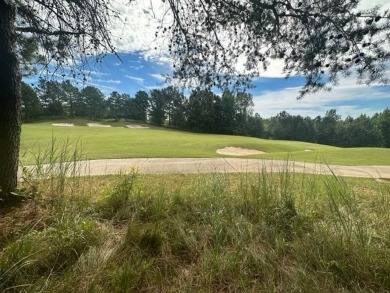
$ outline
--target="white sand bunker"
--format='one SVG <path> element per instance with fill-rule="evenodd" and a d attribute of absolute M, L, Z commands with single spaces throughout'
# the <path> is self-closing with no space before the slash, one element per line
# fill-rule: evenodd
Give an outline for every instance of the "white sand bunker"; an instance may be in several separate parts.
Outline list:
<path fill-rule="evenodd" d="M 305 152 L 311 152 L 313 150 L 309 149 L 304 149 Z"/>
<path fill-rule="evenodd" d="M 52 123 L 53 126 L 68 127 L 73 127 L 76 126 L 72 123 Z"/>
<path fill-rule="evenodd" d="M 106 125 L 99 123 L 88 123 L 86 124 L 90 127 L 113 127 L 110 125 Z"/>
<path fill-rule="evenodd" d="M 133 125 L 126 125 L 127 128 L 136 129 L 140 129 L 151 128 L 147 126 L 146 126 L 131 124 Z"/>
<path fill-rule="evenodd" d="M 219 154 L 225 155 L 240 156 L 250 155 L 261 154 L 265 154 L 265 152 L 257 150 L 241 148 L 242 147 L 224 147 L 226 148 L 218 149 L 216 152 Z"/>

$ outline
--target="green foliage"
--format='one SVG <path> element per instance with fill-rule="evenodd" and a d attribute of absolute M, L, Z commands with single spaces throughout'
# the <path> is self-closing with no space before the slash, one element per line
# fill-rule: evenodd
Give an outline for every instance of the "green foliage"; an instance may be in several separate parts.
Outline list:
<path fill-rule="evenodd" d="M 390 109 L 388 108 L 386 108 L 383 112 L 379 113 L 377 119 L 379 126 L 381 132 L 383 136 L 384 142 L 385 147 L 390 147 Z"/>
<path fill-rule="evenodd" d="M 101 235 L 96 223 L 87 218 L 84 218 L 77 215 L 59 212 L 49 225 L 51 226 L 42 231 L 31 231 L 25 235 L 6 246 L 1 253 L 0 268 L 0 290 L 10 290 L 17 293 L 17 287 L 13 288 L 14 284 L 28 284 L 46 276 L 48 277 L 54 273 L 58 273 L 66 270 L 76 263 L 81 254 L 87 251 L 89 247 L 97 244 Z"/>
<path fill-rule="evenodd" d="M 22 111 L 22 120 L 24 121 L 28 121 L 35 120 L 43 114 L 43 109 L 41 105 L 37 95 L 33 88 L 27 84 L 23 82 L 21 84 L 21 89 Z"/>
<path fill-rule="evenodd" d="M 193 131 L 211 133 L 215 132 L 215 125 L 216 109 L 215 107 L 216 101 L 220 98 L 210 90 L 200 90 L 200 89 L 192 92 L 189 98 L 187 109 L 188 113 L 187 124 L 187 128 Z"/>
<path fill-rule="evenodd" d="M 79 106 L 78 103 L 80 99 L 80 94 L 79 89 L 72 84 L 69 80 L 68 80 L 61 82 L 61 88 L 63 95 L 62 99 L 62 103 L 64 104 L 65 111 L 68 117 L 75 117 L 77 113 L 79 110 L 77 107 Z"/>
<path fill-rule="evenodd" d="M 129 98 L 129 96 L 125 94 L 121 94 L 116 91 L 115 91 L 111 93 L 106 102 L 108 110 L 108 117 L 118 120 L 125 117 L 125 105 Z"/>
<path fill-rule="evenodd" d="M 358 147 L 360 146 L 379 147 L 384 145 L 383 137 L 380 129 L 375 124 L 374 119 L 371 119 L 365 115 L 360 115 L 358 118 L 354 119 L 350 117 L 346 119 L 342 122 L 339 122 L 337 126 L 336 135 L 337 142 L 333 144 L 348 147 Z"/>
<path fill-rule="evenodd" d="M 385 292 L 390 290 L 390 265 L 388 259 L 390 189 L 388 184 L 375 182 L 371 179 L 362 180 L 292 173 L 285 170 L 270 173 L 260 169 L 257 173 L 236 174 L 150 175 L 122 174 L 118 176 L 93 178 L 96 192 L 85 198 L 75 201 L 70 190 L 59 199 L 45 202 L 46 210 L 40 210 L 37 216 L 45 224 L 21 230 L 20 238 L 8 238 L 0 255 L 0 287 L 2 291 L 19 292 L 127 292 L 131 291 L 198 292 L 251 292 L 272 291 L 277 287 L 283 292 L 303 291 L 308 292 Z M 39 190 L 46 190 L 42 184 Z"/>
<path fill-rule="evenodd" d="M 144 121 L 142 122 L 147 122 L 147 113 L 149 106 L 149 96 L 147 92 L 143 91 L 138 91 L 135 95 L 134 101 L 135 107 L 135 109 L 133 113 L 133 116 L 129 117 L 135 120 Z"/>
<path fill-rule="evenodd" d="M 98 88 L 91 86 L 87 86 L 81 90 L 80 94 L 80 98 L 77 104 L 78 109 L 77 116 L 82 117 L 86 117 L 90 119 L 102 118 L 105 114 L 106 107 L 105 109 L 104 95 Z"/>
<path fill-rule="evenodd" d="M 150 108 L 149 113 L 151 117 L 150 120 L 152 124 L 159 125 L 163 125 L 165 121 L 166 117 L 166 110 L 168 101 L 167 98 L 162 91 L 155 89 L 150 92 Z"/>
<path fill-rule="evenodd" d="M 222 88 L 231 87 L 240 88 L 250 86 L 250 80 L 262 75 L 275 58 L 283 63 L 286 77 L 297 74 L 305 77 L 305 84 L 300 91 L 299 98 L 311 93 L 327 89 L 338 84 L 340 78 L 351 75 L 355 70 L 358 82 L 369 84 L 376 82 L 387 84 L 386 64 L 390 57 L 389 48 L 379 40 L 390 31 L 390 12 L 378 7 L 361 10 L 360 1 L 353 0 L 339 1 L 262 1 L 218 0 L 193 3 L 171 0 L 166 4 L 175 16 L 175 23 L 159 26 L 157 33 L 171 36 L 170 52 L 173 57 L 174 77 L 186 86 L 199 86 L 203 88 L 218 87 Z"/>
<path fill-rule="evenodd" d="M 91 119 L 99 119 L 106 118 L 118 121 L 126 119 L 148 122 L 148 113 L 150 123 L 161 126 L 165 126 L 198 132 L 231 134 L 278 139 L 304 141 L 346 147 L 378 147 L 387 146 L 388 128 L 388 109 L 371 117 L 362 114 L 357 118 L 348 117 L 343 121 L 334 108 L 328 111 L 324 117 L 319 116 L 314 119 L 297 115 L 291 115 L 284 111 L 269 119 L 262 119 L 257 113 L 253 115 L 253 105 L 252 96 L 245 92 L 234 93 L 226 89 L 220 97 L 209 90 L 194 89 L 188 99 L 178 89 L 171 86 L 151 91 L 150 96 L 144 91 L 137 92 L 134 98 L 126 94 L 121 94 L 115 91 L 105 100 L 102 92 L 97 87 L 87 86 L 80 91 L 67 80 L 63 82 L 40 80 L 37 88 L 39 101 L 35 92 L 27 84 L 22 85 L 23 101 L 23 114 L 25 120 L 37 119 L 43 115 L 51 117 L 85 117 Z"/>
<path fill-rule="evenodd" d="M 134 185 L 137 175 L 137 174 L 134 170 L 128 174 L 119 174 L 119 181 L 116 186 L 113 187 L 109 192 L 102 204 L 101 209 L 106 217 L 116 217 L 121 218 L 122 214 L 126 212 L 127 210 L 130 197 L 133 196 L 134 191 L 133 189 Z"/>
<path fill-rule="evenodd" d="M 256 112 L 255 116 L 252 116 L 248 117 L 248 122 L 245 127 L 244 133 L 249 136 L 258 137 L 258 138 L 265 137 L 264 133 L 264 129 L 263 120 Z"/>

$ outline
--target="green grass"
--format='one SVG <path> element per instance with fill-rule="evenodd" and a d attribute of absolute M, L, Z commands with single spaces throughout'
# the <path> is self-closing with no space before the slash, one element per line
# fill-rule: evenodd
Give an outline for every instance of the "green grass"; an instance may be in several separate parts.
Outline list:
<path fill-rule="evenodd" d="M 308 152 L 291 152 L 289 156 L 290 160 L 331 164 L 350 165 L 350 166 L 357 165 L 390 165 L 390 149 L 386 148 L 363 147 L 359 148 L 342 148 L 326 149 Z M 272 153 L 261 156 L 266 159 L 285 159 L 287 154 L 280 153 Z"/>
<path fill-rule="evenodd" d="M 62 177 L 27 182 L 23 185 L 25 193 L 36 195 L 20 207 L 10 211 L 0 211 L 0 292 L 251 292 L 388 292 L 390 288 L 390 232 L 390 185 L 370 179 L 356 179 L 291 173 L 282 171 L 271 173 L 262 172 L 244 174 L 140 175 L 133 173 L 91 178 L 69 178 L 64 183 Z M 59 195 L 52 186 L 60 183 L 64 187 Z M 79 193 L 75 195 L 74 184 L 81 181 Z"/>
<path fill-rule="evenodd" d="M 287 171 L 232 174 L 193 174 L 141 175 L 133 171 L 115 176 L 80 177 L 78 162 L 83 150 L 72 146 L 69 140 L 61 145 L 50 142 L 48 151 L 33 156 L 39 159 L 35 175 L 24 169 L 18 192 L 27 198 L 17 208 L 0 208 L 0 292 L 76 292 L 266 292 L 390 292 L 390 184 L 369 179 L 357 179 L 294 173 Z M 42 165 L 43 160 L 51 162 L 47 168 Z M 56 162 L 67 162 L 62 168 Z"/>
<path fill-rule="evenodd" d="M 50 122 L 30 123 L 22 125 L 21 160 L 23 164 L 35 163 L 32 153 L 40 153 L 50 145 L 53 137 L 58 140 L 67 140 L 71 142 L 82 142 L 84 155 L 89 159 L 129 158 L 150 157 L 223 157 L 216 153 L 216 149 L 228 146 L 233 146 L 261 150 L 268 154 L 247 156 L 247 158 L 286 159 L 287 155 L 291 159 L 309 162 L 325 162 L 331 164 L 360 165 L 390 165 L 390 149 L 366 148 L 345 149 L 329 146 L 302 142 L 269 140 L 238 136 L 202 134 L 153 127 L 149 129 L 131 129 L 123 128 L 124 122 L 105 122 L 119 127 L 108 128 L 86 127 L 87 120 L 73 120 L 55 121 L 59 122 L 74 122 L 79 127 L 53 127 Z M 303 151 L 308 149 L 312 151 Z"/>

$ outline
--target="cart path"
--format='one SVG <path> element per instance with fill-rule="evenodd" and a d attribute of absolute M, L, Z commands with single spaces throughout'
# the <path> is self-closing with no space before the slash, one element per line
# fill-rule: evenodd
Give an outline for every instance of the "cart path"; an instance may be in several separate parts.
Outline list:
<path fill-rule="evenodd" d="M 288 162 L 281 160 L 248 159 L 234 158 L 136 158 L 134 159 L 107 159 L 83 161 L 77 162 L 77 175 L 86 176 L 92 176 L 114 174 L 126 172 L 136 169 L 139 173 L 150 174 L 181 173 L 212 173 L 221 172 L 225 173 L 246 172 L 257 172 L 263 170 L 276 172 L 288 169 L 290 171 L 317 174 L 334 174 L 340 176 L 356 177 L 375 178 L 390 178 L 390 166 L 354 166 L 332 165 L 298 162 L 292 161 Z M 35 166 L 26 166 L 32 170 Z"/>

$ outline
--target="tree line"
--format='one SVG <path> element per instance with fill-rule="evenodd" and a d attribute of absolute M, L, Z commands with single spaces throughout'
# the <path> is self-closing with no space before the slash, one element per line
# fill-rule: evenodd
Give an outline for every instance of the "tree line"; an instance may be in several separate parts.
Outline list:
<path fill-rule="evenodd" d="M 385 110 L 370 117 L 364 114 L 362 114 L 356 118 L 348 116 L 343 120 L 335 109 L 328 110 L 324 117 L 318 116 L 313 119 L 309 117 L 303 117 L 299 115 L 291 115 L 283 110 L 276 116 L 264 121 L 266 130 L 264 134 L 265 137 L 276 139 L 293 140 L 312 142 L 343 147 L 390 147 L 390 109 L 386 108 Z"/>
<path fill-rule="evenodd" d="M 390 112 L 389 108 L 370 117 L 363 114 L 356 118 L 346 117 L 343 121 L 334 108 L 330 110 L 323 117 L 319 116 L 314 118 L 297 115 L 292 115 L 284 111 L 268 119 L 261 118 L 257 113 L 253 113 L 253 96 L 246 92 L 233 92 L 226 89 L 220 96 L 209 90 L 195 89 L 187 97 L 177 88 L 170 86 L 160 89 L 154 89 L 149 92 L 138 91 L 133 98 L 128 94 L 114 91 L 107 97 L 97 88 L 93 86 L 86 86 L 80 90 L 67 80 L 61 82 L 41 79 L 34 88 L 25 83 L 22 84 L 22 117 L 24 121 L 55 117 L 83 117 L 89 119 L 128 119 L 152 124 L 197 132 L 227 134 L 244 135 L 262 138 L 304 141 L 344 147 L 361 147 L 365 146 L 390 147 Z"/>
<path fill-rule="evenodd" d="M 81 117 L 89 119 L 129 119 L 151 124 L 198 132 L 213 133 L 247 135 L 261 137 L 263 134 L 262 121 L 259 115 L 252 115 L 253 100 L 251 94 L 244 92 L 233 93 L 227 90 L 220 96 L 209 90 L 196 89 L 191 92 L 188 98 L 177 88 L 170 86 L 160 89 L 154 89 L 149 92 L 138 91 L 133 98 L 129 94 L 112 91 L 107 98 L 98 87 L 89 86 L 79 89 L 68 80 L 62 82 L 51 80 L 40 79 L 35 88 L 22 82 L 22 121 L 29 121 L 44 118 L 68 118 Z"/>

